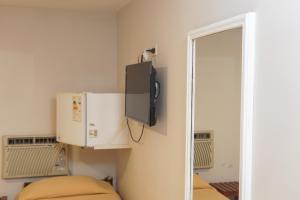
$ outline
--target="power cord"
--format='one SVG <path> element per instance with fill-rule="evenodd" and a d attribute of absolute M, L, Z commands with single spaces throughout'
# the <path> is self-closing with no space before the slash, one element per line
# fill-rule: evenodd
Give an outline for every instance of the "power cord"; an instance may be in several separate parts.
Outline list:
<path fill-rule="evenodd" d="M 129 130 L 130 136 L 133 142 L 138 143 L 140 142 L 143 136 L 144 132 L 144 126 L 146 125 L 143 124 L 142 130 L 140 135 L 138 139 L 137 140 L 133 137 L 131 129 L 129 124 L 129 120 L 127 117 L 127 125 Z"/>
<path fill-rule="evenodd" d="M 143 63 L 144 61 L 144 55 L 142 53 L 140 63 Z"/>

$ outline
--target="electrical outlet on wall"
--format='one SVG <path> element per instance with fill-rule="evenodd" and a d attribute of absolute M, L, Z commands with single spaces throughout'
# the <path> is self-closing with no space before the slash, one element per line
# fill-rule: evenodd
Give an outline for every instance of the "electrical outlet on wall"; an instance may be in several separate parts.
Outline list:
<path fill-rule="evenodd" d="M 233 168 L 233 164 L 231 163 L 224 163 L 223 162 L 222 167 L 227 168 Z"/>
<path fill-rule="evenodd" d="M 149 48 L 144 50 L 143 55 L 144 60 L 146 61 L 150 61 L 152 60 L 153 62 L 154 57 L 155 59 L 158 54 L 157 47 L 157 45 L 154 46 L 156 47 Z"/>

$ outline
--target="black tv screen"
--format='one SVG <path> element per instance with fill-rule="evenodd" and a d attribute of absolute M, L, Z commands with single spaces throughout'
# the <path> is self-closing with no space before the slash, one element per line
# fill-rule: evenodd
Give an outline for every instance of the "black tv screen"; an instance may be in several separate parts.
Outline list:
<path fill-rule="evenodd" d="M 156 90 L 155 83 L 155 78 L 156 72 L 152 65 L 152 62 L 138 63 L 140 64 L 128 65 L 126 68 L 126 82 L 125 109 L 125 113 L 126 117 L 128 117 L 149 125 L 149 126 L 153 126 L 156 120 L 155 111 L 155 94 Z"/>

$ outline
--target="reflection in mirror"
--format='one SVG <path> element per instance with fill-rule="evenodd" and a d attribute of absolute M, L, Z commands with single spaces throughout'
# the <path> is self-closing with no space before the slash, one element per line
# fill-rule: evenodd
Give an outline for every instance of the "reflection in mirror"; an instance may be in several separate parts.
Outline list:
<path fill-rule="evenodd" d="M 237 28 L 213 34 L 195 39 L 195 72 L 194 117 L 194 175 L 193 200 L 226 200 L 230 199 L 235 200 L 239 199 L 239 177 L 240 155 L 240 125 L 241 79 L 242 53 L 242 28 Z"/>

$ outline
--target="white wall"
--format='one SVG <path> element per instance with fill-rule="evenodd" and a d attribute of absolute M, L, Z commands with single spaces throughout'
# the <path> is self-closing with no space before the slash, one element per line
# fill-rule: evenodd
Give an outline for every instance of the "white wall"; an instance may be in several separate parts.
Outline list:
<path fill-rule="evenodd" d="M 105 91 L 112 92 L 117 91 L 117 79 L 116 55 L 117 51 L 116 34 L 116 16 L 109 14 L 98 14 L 94 12 L 78 12 L 41 9 L 0 7 L 0 111 L 0 136 L 10 134 L 46 134 L 55 133 L 55 97 L 57 92 Z M 115 153 L 111 151 L 101 151 L 95 152 L 73 148 L 71 154 L 73 164 L 71 168 L 74 174 L 83 174 L 95 176 L 99 178 L 108 175 L 115 175 Z M 11 200 L 20 189 L 24 180 L 16 180 L 8 181 L 0 179 L 0 196 L 7 194 Z"/>
<path fill-rule="evenodd" d="M 126 200 L 180 200 L 184 199 L 185 123 L 185 117 L 187 32 L 204 25 L 243 13 L 253 11 L 257 13 L 257 35 L 254 108 L 253 173 L 253 200 L 261 200 L 300 199 L 300 193 L 298 189 L 298 181 L 300 177 L 299 159 L 300 128 L 299 124 L 300 114 L 300 81 L 299 77 L 300 69 L 300 64 L 298 47 L 300 42 L 299 11 L 300 2 L 293 0 L 280 1 L 262 0 L 229 0 L 225 1 L 213 0 L 151 0 L 134 0 L 133 2 L 121 10 L 118 17 L 119 61 L 119 80 L 120 89 L 124 90 L 124 68 L 125 64 L 136 62 L 138 54 L 145 48 L 158 44 L 159 52 L 158 67 L 168 67 L 167 91 L 163 92 L 167 95 L 168 118 L 167 123 L 167 134 L 163 135 L 147 129 L 142 144 L 133 146 L 132 152 L 120 155 L 119 178 L 120 191 Z"/>
<path fill-rule="evenodd" d="M 238 28 L 207 36 L 196 39 L 195 76 L 195 115 L 194 132 L 199 132 L 209 130 L 213 132 L 214 144 L 214 167 L 209 169 L 194 170 L 209 182 L 239 181 L 240 125 L 240 110 L 241 88 L 242 29 Z"/>

